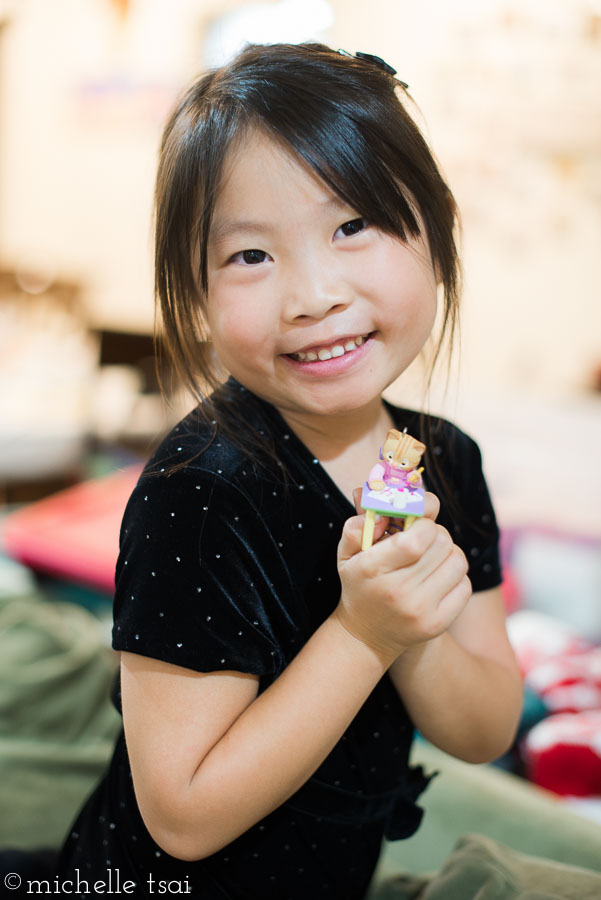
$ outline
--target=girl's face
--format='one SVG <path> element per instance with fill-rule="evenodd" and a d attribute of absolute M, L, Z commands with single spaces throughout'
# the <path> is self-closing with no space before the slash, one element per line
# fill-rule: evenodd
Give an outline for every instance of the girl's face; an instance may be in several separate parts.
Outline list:
<path fill-rule="evenodd" d="M 294 156 L 259 130 L 250 134 L 227 162 L 223 184 L 215 207 L 208 252 L 209 289 L 206 313 L 214 347 L 222 363 L 240 383 L 277 407 L 285 417 L 338 416 L 379 403 L 381 392 L 406 369 L 422 348 L 432 329 L 436 310 L 436 279 L 426 241 L 412 239 L 406 243 L 377 229 L 361 217 L 361 210 L 350 208 Z"/>

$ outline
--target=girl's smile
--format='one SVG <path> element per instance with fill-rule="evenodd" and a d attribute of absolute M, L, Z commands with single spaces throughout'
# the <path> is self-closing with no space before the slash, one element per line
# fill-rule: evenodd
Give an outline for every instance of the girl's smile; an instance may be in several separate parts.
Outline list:
<path fill-rule="evenodd" d="M 209 241 L 207 318 L 215 351 L 223 365 L 246 387 L 273 404 L 284 415 L 309 424 L 318 416 L 322 427 L 327 419 L 379 406 L 381 392 L 404 371 L 421 350 L 430 333 L 436 312 L 436 281 L 427 242 L 410 239 L 405 242 L 370 225 L 358 210 L 351 208 L 284 146 L 256 129 L 231 154 L 216 204 Z"/>

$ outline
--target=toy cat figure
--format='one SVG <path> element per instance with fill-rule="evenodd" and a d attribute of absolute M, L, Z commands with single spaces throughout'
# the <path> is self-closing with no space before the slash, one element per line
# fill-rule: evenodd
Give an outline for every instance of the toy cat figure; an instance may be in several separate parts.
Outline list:
<path fill-rule="evenodd" d="M 371 469 L 368 479 L 364 484 L 360 505 L 366 512 L 366 518 L 361 549 L 367 549 L 372 545 L 376 514 L 380 514 L 391 518 L 387 531 L 392 532 L 407 529 L 417 517 L 423 516 L 425 496 L 422 477 L 423 467 L 417 467 L 427 446 L 406 433 L 392 429 L 388 432 L 380 454 L 380 461 Z"/>
<path fill-rule="evenodd" d="M 392 429 L 387 433 L 380 457 L 381 461 L 374 466 L 369 474 L 368 483 L 371 491 L 383 491 L 387 486 L 412 487 L 416 488 L 422 485 L 421 470 L 416 470 L 422 455 L 426 449 L 425 445 L 408 434 Z"/>

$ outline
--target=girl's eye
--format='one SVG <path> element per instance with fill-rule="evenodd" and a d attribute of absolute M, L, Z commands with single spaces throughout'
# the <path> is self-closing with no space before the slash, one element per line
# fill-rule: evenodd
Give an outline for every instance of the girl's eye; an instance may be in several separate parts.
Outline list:
<path fill-rule="evenodd" d="M 362 231 L 366 228 L 367 224 L 365 218 L 356 218 L 340 226 L 339 230 L 345 237 L 352 236 Z"/>
<path fill-rule="evenodd" d="M 240 262 L 246 265 L 256 265 L 265 262 L 268 254 L 264 251 L 256 249 L 252 249 L 248 250 L 245 250 L 235 254 L 231 257 L 230 262 Z"/>

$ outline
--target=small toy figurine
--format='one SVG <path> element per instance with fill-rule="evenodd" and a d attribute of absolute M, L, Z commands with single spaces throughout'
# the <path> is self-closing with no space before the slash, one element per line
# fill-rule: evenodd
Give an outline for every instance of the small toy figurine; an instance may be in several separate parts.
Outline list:
<path fill-rule="evenodd" d="M 417 467 L 427 446 L 408 435 L 406 431 L 390 430 L 380 451 L 380 461 L 370 471 L 368 480 L 364 484 L 360 506 L 367 511 L 362 540 L 362 551 L 372 546 L 376 515 L 380 514 L 396 520 L 388 525 L 388 532 L 407 530 L 416 519 L 424 515 L 424 503 L 425 495 L 422 478 L 423 467 Z"/>

